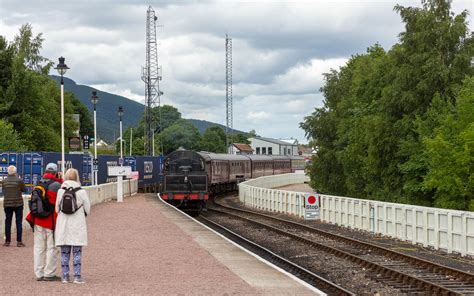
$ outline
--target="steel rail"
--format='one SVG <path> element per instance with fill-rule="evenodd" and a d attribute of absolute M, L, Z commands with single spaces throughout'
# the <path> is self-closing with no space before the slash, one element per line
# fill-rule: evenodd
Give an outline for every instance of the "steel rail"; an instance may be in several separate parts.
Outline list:
<path fill-rule="evenodd" d="M 209 208 L 209 211 L 219 212 L 228 215 L 238 218 L 258 226 L 262 227 L 289 237 L 293 239 L 304 243 L 353 262 L 370 269 L 384 276 L 388 276 L 394 281 L 408 285 L 410 287 L 415 287 L 437 295 L 462 295 L 462 293 L 454 290 L 420 278 L 415 277 L 393 269 L 367 260 L 357 256 L 330 246 L 313 241 L 285 231 L 275 227 L 227 212 Z M 233 208 L 231 208 L 237 211 L 245 212 L 251 214 L 268 218 L 273 218 L 282 222 L 293 222 L 282 219 L 275 218 L 270 216 L 250 211 Z M 335 235 L 336 238 L 340 237 L 345 240 L 352 240 L 347 238 Z M 226 205 L 222 207 L 229 208 Z M 314 230 L 314 227 L 309 229 Z"/>
<path fill-rule="evenodd" d="M 379 254 L 388 256 L 394 259 L 401 259 L 420 266 L 438 274 L 442 272 L 444 275 L 456 277 L 470 283 L 474 284 L 474 274 L 432 262 L 406 254 L 377 245 L 359 240 L 354 238 L 350 238 L 312 227 L 293 221 L 275 217 L 265 214 L 243 209 L 238 208 L 222 204 L 214 201 L 215 204 L 226 209 L 237 211 L 260 216 L 277 221 L 284 222 L 327 237 L 337 240 L 342 240 L 349 244 L 360 246 L 367 250 L 369 249 L 377 251 Z"/>
<path fill-rule="evenodd" d="M 258 244 L 249 240 L 244 237 L 217 223 L 212 221 L 205 216 L 201 215 L 198 220 L 204 220 L 203 222 L 212 228 L 216 228 L 226 234 L 224 235 L 242 246 L 247 245 L 250 250 L 258 255 L 280 267 L 308 283 L 309 284 L 331 295 L 355 295 L 355 294 L 300 266 L 280 256 Z"/>

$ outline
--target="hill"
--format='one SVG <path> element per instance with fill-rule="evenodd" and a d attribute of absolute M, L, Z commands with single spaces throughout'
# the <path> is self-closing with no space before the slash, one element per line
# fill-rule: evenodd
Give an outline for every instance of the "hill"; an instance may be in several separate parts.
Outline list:
<path fill-rule="evenodd" d="M 217 126 L 221 128 L 225 131 L 226 127 L 223 125 L 216 123 L 203 120 L 193 119 L 185 119 L 189 121 L 193 124 L 193 125 L 197 127 L 201 134 L 203 134 L 207 128 L 215 126 Z M 246 134 L 248 133 L 239 130 L 231 129 L 230 130 L 229 134 L 233 134 L 240 133 Z"/>
<path fill-rule="evenodd" d="M 92 91 L 96 91 L 99 97 L 99 101 L 97 105 L 97 130 L 98 138 L 104 139 L 108 143 L 113 142 L 114 138 L 118 138 L 119 128 L 119 119 L 117 113 L 118 106 L 123 106 L 124 110 L 123 124 L 124 130 L 130 126 L 136 126 L 143 116 L 144 109 L 144 105 L 128 98 L 121 96 L 98 90 L 89 86 L 76 84 L 76 82 L 68 78 L 64 78 L 64 83 L 65 91 L 73 93 L 89 110 L 92 118 L 93 114 L 93 107 L 90 98 Z M 225 126 L 215 123 L 207 121 L 194 119 L 187 119 L 198 128 L 201 134 L 209 127 L 218 126 L 225 130 Z M 51 78 L 55 80 L 59 85 L 60 77 L 52 74 Z M 231 130 L 231 133 L 245 133 L 237 130 Z"/>

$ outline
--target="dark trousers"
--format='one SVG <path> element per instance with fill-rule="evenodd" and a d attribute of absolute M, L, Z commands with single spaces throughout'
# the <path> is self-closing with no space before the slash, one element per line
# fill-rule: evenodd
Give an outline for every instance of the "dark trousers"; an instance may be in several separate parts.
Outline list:
<path fill-rule="evenodd" d="M 16 222 L 17 234 L 17 242 L 21 242 L 22 240 L 22 230 L 23 210 L 23 206 L 19 206 L 21 207 L 6 207 L 4 208 L 5 214 L 5 230 L 6 242 L 11 242 L 11 227 L 12 223 L 13 213 L 15 213 Z"/>

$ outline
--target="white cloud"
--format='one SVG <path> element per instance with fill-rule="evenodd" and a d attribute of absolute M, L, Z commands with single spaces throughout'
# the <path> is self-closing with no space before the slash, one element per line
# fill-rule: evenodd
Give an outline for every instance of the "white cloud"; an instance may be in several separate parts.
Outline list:
<path fill-rule="evenodd" d="M 270 114 L 264 111 L 254 112 L 255 111 L 250 111 L 247 115 L 247 119 L 248 119 L 254 122 L 257 122 L 268 119 L 270 118 Z"/>
<path fill-rule="evenodd" d="M 332 1 L 300 0 L 296 1 L 263 0 L 251 1 L 188 1 L 166 2 L 155 6 L 160 26 L 157 30 L 159 59 L 164 74 L 160 85 L 163 91 L 162 103 L 175 105 L 185 117 L 225 123 L 225 62 L 224 39 L 227 32 L 233 39 L 233 64 L 234 128 L 246 131 L 254 128 L 260 135 L 278 138 L 297 137 L 300 141 L 304 135 L 298 124 L 317 107 L 321 106 L 323 97 L 318 91 L 324 82 L 322 74 L 345 63 L 351 54 L 361 53 L 377 41 L 387 49 L 397 41 L 397 35 L 403 28 L 399 16 L 392 10 L 395 4 L 420 6 L 420 1 L 405 0 L 361 1 L 336 0 Z M 133 99 L 143 104 L 144 84 L 141 80 L 141 67 L 145 62 L 145 20 L 147 6 L 133 0 L 69 1 L 46 0 L 42 1 L 23 0 L 19 6 L 18 1 L 2 0 L 0 12 L 0 32 L 11 41 L 22 23 L 31 23 L 35 33 L 42 32 L 45 39 L 42 54 L 55 62 L 59 56 L 64 56 L 69 67 L 68 77 L 80 84 L 85 84 Z M 472 9 L 472 0 L 453 1 L 453 10 L 458 13 L 464 9 Z"/>

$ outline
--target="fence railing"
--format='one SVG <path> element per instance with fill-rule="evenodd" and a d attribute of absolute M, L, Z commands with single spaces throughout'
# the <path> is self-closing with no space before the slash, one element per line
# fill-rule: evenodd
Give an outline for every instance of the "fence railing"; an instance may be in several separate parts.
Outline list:
<path fill-rule="evenodd" d="M 91 204 L 94 205 L 108 201 L 116 199 L 117 193 L 116 194 L 117 187 L 117 183 L 108 183 L 104 184 L 101 184 L 97 186 L 82 187 L 87 191 Z M 127 180 L 123 182 L 123 190 L 125 198 L 134 194 L 138 192 L 138 180 Z M 5 222 L 5 213 L 3 210 L 3 198 L 0 198 L 0 237 L 4 238 Z M 23 195 L 24 203 L 24 212 L 23 217 L 25 218 L 29 212 L 28 203 L 28 195 Z M 15 223 L 13 218 L 12 225 L 12 232 L 13 238 L 16 238 L 16 228 Z M 23 229 L 29 228 L 29 224 L 23 219 Z"/>
<path fill-rule="evenodd" d="M 455 252 L 463 255 L 474 255 L 474 213 L 470 212 L 392 203 L 327 195 L 320 195 L 321 205 L 321 220 L 343 226 L 364 230 L 421 245 L 450 253 Z"/>
<path fill-rule="evenodd" d="M 320 194 L 320 216 L 322 221 L 342 226 L 371 232 L 436 249 L 451 253 L 455 252 L 464 255 L 474 256 L 474 212 L 460 211 L 375 201 Z M 305 192 L 295 192 L 276 189 L 272 188 L 293 184 L 302 183 L 309 180 L 307 176 L 300 174 L 288 174 L 284 175 L 267 176 L 247 181 L 239 184 L 239 200 L 247 206 L 259 209 L 294 215 L 300 217 L 304 217 L 304 198 Z"/>
<path fill-rule="evenodd" d="M 288 185 L 304 183 L 309 181 L 309 177 L 303 174 L 296 173 L 298 174 L 286 174 L 262 177 L 244 182 L 239 184 L 239 198 L 241 202 L 248 206 L 263 210 L 272 211 L 295 215 L 299 217 L 304 217 L 304 192 L 298 192 L 281 190 L 272 188 L 280 187 Z"/>

